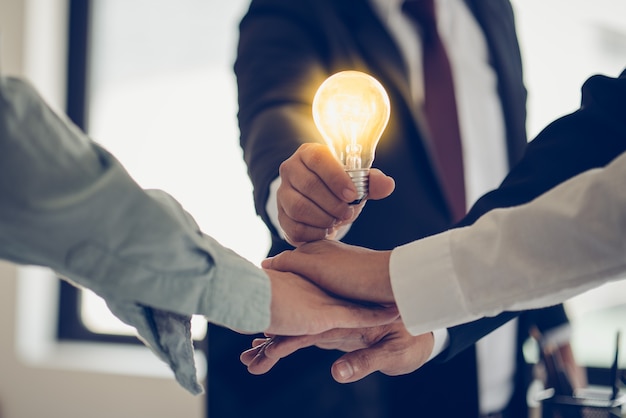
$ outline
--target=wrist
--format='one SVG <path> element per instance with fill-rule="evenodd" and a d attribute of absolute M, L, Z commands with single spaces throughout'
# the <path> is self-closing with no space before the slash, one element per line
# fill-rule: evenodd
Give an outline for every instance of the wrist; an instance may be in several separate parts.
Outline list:
<path fill-rule="evenodd" d="M 390 267 L 391 250 L 387 251 L 377 251 L 376 276 L 379 283 L 378 290 L 383 303 L 395 304 L 395 299 L 391 282 L 389 265 Z"/>

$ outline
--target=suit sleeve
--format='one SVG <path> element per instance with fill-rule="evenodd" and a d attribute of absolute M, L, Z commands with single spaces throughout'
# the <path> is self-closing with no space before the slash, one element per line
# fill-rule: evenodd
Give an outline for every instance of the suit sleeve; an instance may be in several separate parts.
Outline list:
<path fill-rule="evenodd" d="M 268 0 L 254 0 L 240 24 L 240 34 L 234 70 L 237 78 L 238 90 L 240 141 L 249 176 L 253 184 L 255 208 L 276 239 L 278 235 L 265 209 L 271 182 L 279 176 L 278 170 L 281 163 L 292 155 L 302 143 L 321 141 L 321 137 L 314 125 L 311 114 L 311 103 L 317 87 L 327 77 L 327 71 L 321 67 L 321 58 L 317 55 L 315 42 L 322 42 L 323 36 L 310 22 L 314 14 L 310 2 L 291 2 Z"/>

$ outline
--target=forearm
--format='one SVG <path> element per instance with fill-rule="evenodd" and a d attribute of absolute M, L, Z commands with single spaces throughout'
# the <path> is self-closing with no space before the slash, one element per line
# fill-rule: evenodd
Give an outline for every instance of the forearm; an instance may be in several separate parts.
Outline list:
<path fill-rule="evenodd" d="M 619 278 L 626 270 L 624 251 L 626 247 L 626 198 L 622 181 L 626 176 L 626 154 L 605 169 L 587 172 L 558 187 L 530 204 L 514 208 L 493 211 L 481 218 L 471 227 L 457 229 L 398 249 L 394 256 L 402 258 L 404 252 L 410 253 L 414 269 L 415 290 L 409 300 L 406 282 L 394 281 L 394 291 L 404 319 L 412 333 L 419 334 L 435 327 L 450 326 L 507 311 L 531 309 L 555 304 L 607 281 Z"/>
<path fill-rule="evenodd" d="M 292 23 L 312 14 L 308 2 L 293 3 L 269 0 L 252 2 L 249 11 L 241 22 L 237 57 L 234 68 L 237 79 L 239 112 L 238 119 L 241 137 L 240 141 L 249 175 L 254 187 L 254 199 L 257 211 L 272 232 L 278 237 L 277 229 L 266 212 L 270 183 L 278 177 L 280 164 L 291 156 L 303 143 L 321 141 L 321 137 L 314 124 L 311 112 L 311 105 L 316 88 L 328 75 L 321 67 L 321 60 L 316 49 L 317 33 L 310 33 L 310 27 Z"/>
<path fill-rule="evenodd" d="M 528 286 L 537 284 L 526 281 L 529 274 L 537 274 L 536 282 L 544 291 L 549 290 L 541 280 L 558 270 L 560 274 L 572 273 L 569 263 L 573 254 L 585 253 L 589 256 L 596 256 L 597 249 L 589 249 L 596 232 L 593 221 L 614 213 L 601 213 L 594 210 L 615 210 L 613 204 L 620 204 L 609 194 L 602 196 L 608 203 L 597 208 L 597 197 L 592 194 L 601 191 L 590 184 L 596 181 L 601 181 L 603 175 L 591 174 L 590 182 L 580 181 L 578 193 L 586 193 L 596 199 L 590 202 L 581 201 L 564 190 L 554 197 L 518 209 L 498 211 L 479 218 L 493 208 L 521 205 L 528 202 L 562 182 L 582 172 L 608 164 L 626 149 L 626 125 L 622 117 L 626 110 L 626 73 L 618 79 L 594 77 L 583 86 L 583 104 L 580 110 L 551 124 L 530 144 L 524 158 L 511 172 L 499 188 L 480 199 L 460 225 L 470 225 L 478 219 L 481 225 L 474 238 L 474 227 L 445 233 L 394 251 L 391 274 L 396 295 L 410 303 L 408 292 L 413 285 L 416 298 L 424 297 L 425 302 L 437 300 L 443 303 L 432 307 L 439 315 L 450 315 L 447 319 L 441 318 L 430 326 L 439 327 L 471 320 L 504 309 L 518 309 L 537 305 L 513 305 L 511 300 L 506 308 L 490 302 L 472 299 L 476 294 L 467 294 L 465 275 L 476 275 L 475 280 L 487 283 L 486 277 L 501 281 L 510 278 L 515 287 L 502 286 L 501 291 L 507 294 L 528 290 Z M 524 250 L 527 257 L 541 257 L 550 256 L 558 250 L 559 260 L 537 269 L 528 260 L 517 257 Z M 401 253 L 414 254 L 407 267 L 399 262 Z M 589 227 L 573 226 L 581 220 L 580 216 L 593 220 Z M 426 299 L 427 290 L 420 292 L 420 276 L 426 283 L 424 288 L 432 287 L 430 297 Z M 581 291 L 587 284 L 569 282 L 573 291 Z M 435 268 L 430 279 L 423 275 L 428 263 Z M 599 258 L 610 258 L 614 256 L 609 247 Z M 603 271 L 605 275 L 611 274 L 610 269 L 620 267 L 612 264 Z M 482 287 L 488 296 L 497 292 L 489 287 Z M 515 224 L 518 210 L 526 214 Z M 545 241 L 551 239 L 555 247 L 547 247 Z M 607 232 L 610 240 L 621 239 Z M 581 210 L 574 214 L 571 204 Z M 583 246 L 578 250 L 572 247 L 577 243 Z M 523 279 L 516 282 L 513 275 L 518 275 Z M 504 224 L 516 229 L 501 229 Z M 504 242 L 511 246 L 507 251 L 503 246 Z M 582 274 L 576 276 L 578 281 L 584 279 Z M 413 332 L 418 332 L 422 329 L 420 324 Z M 403 312 L 403 317 L 406 321 L 409 315 Z M 560 199 L 565 199 L 563 203 L 555 203 Z M 461 255 L 468 256 L 459 262 Z M 478 271 L 487 268 L 489 272 Z"/>
<path fill-rule="evenodd" d="M 105 297 L 113 296 L 154 307 L 184 314 L 204 314 L 212 321 L 243 330 L 262 331 L 269 323 L 270 293 L 268 279 L 262 271 L 201 233 L 189 215 L 169 196 L 162 192 L 145 192 L 134 182 L 115 158 L 87 138 L 82 132 L 48 108 L 31 87 L 17 80 L 2 79 L 1 90 L 0 194 L 4 200 L 0 210 L 0 257 L 20 263 L 49 266 L 59 273 Z"/>

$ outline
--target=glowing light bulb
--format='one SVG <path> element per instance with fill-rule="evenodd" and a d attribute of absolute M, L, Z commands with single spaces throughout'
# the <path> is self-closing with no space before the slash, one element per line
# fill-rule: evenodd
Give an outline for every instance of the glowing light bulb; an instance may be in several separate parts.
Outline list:
<path fill-rule="evenodd" d="M 367 74 L 356 71 L 342 71 L 331 76 L 322 83 L 315 94 L 312 107 L 314 121 L 323 138 L 345 170 L 350 176 L 357 189 L 359 196 L 354 203 L 358 203 L 367 196 L 369 185 L 369 172 L 375 156 L 375 149 L 388 122 L 390 114 L 390 101 L 384 88 L 376 79 Z"/>

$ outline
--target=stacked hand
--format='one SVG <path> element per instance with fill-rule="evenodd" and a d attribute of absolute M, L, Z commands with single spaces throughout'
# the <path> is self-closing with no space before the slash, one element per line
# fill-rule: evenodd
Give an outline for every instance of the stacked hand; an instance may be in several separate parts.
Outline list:
<path fill-rule="evenodd" d="M 359 380 L 376 371 L 392 376 L 410 373 L 422 366 L 429 357 L 433 347 L 433 337 L 431 333 L 414 336 L 410 335 L 400 321 L 376 327 L 334 329 L 320 334 L 295 337 L 272 336 L 265 339 L 254 339 L 252 348 L 242 353 L 240 358 L 251 374 L 262 374 L 267 372 L 282 358 L 302 348 L 314 346 L 324 349 L 334 349 L 349 352 L 333 363 L 331 370 L 333 377 L 338 383 L 349 383 Z"/>
<path fill-rule="evenodd" d="M 266 373 L 282 358 L 304 347 L 315 346 L 324 349 L 336 349 L 347 352 L 332 365 L 331 373 L 337 382 L 346 383 L 356 381 L 375 371 L 391 375 L 409 373 L 424 365 L 433 349 L 433 337 L 431 333 L 415 336 L 408 333 L 398 316 L 388 270 L 391 251 L 376 251 L 348 245 L 332 240 L 340 229 L 355 221 L 365 204 L 365 200 L 357 205 L 349 205 L 357 196 L 355 186 L 326 146 L 315 144 L 305 144 L 280 166 L 281 184 L 277 192 L 278 220 L 287 240 L 297 248 L 264 261 L 262 265 L 272 280 L 272 324 L 266 332 L 268 338 L 253 340 L 253 348 L 241 354 L 241 360 L 252 374 Z M 368 200 L 386 198 L 394 189 L 394 180 L 373 168 L 370 172 Z M 287 285 L 295 279 L 300 280 L 295 288 Z"/>
<path fill-rule="evenodd" d="M 265 270 L 270 278 L 272 295 L 271 312 L 271 323 L 266 332 L 272 334 L 295 336 L 317 334 L 336 328 L 351 327 L 366 327 L 382 325 L 392 322 L 398 318 L 398 313 L 395 305 L 385 306 L 377 304 L 364 304 L 338 297 L 329 293 L 311 282 L 293 273 L 277 271 Z"/>

